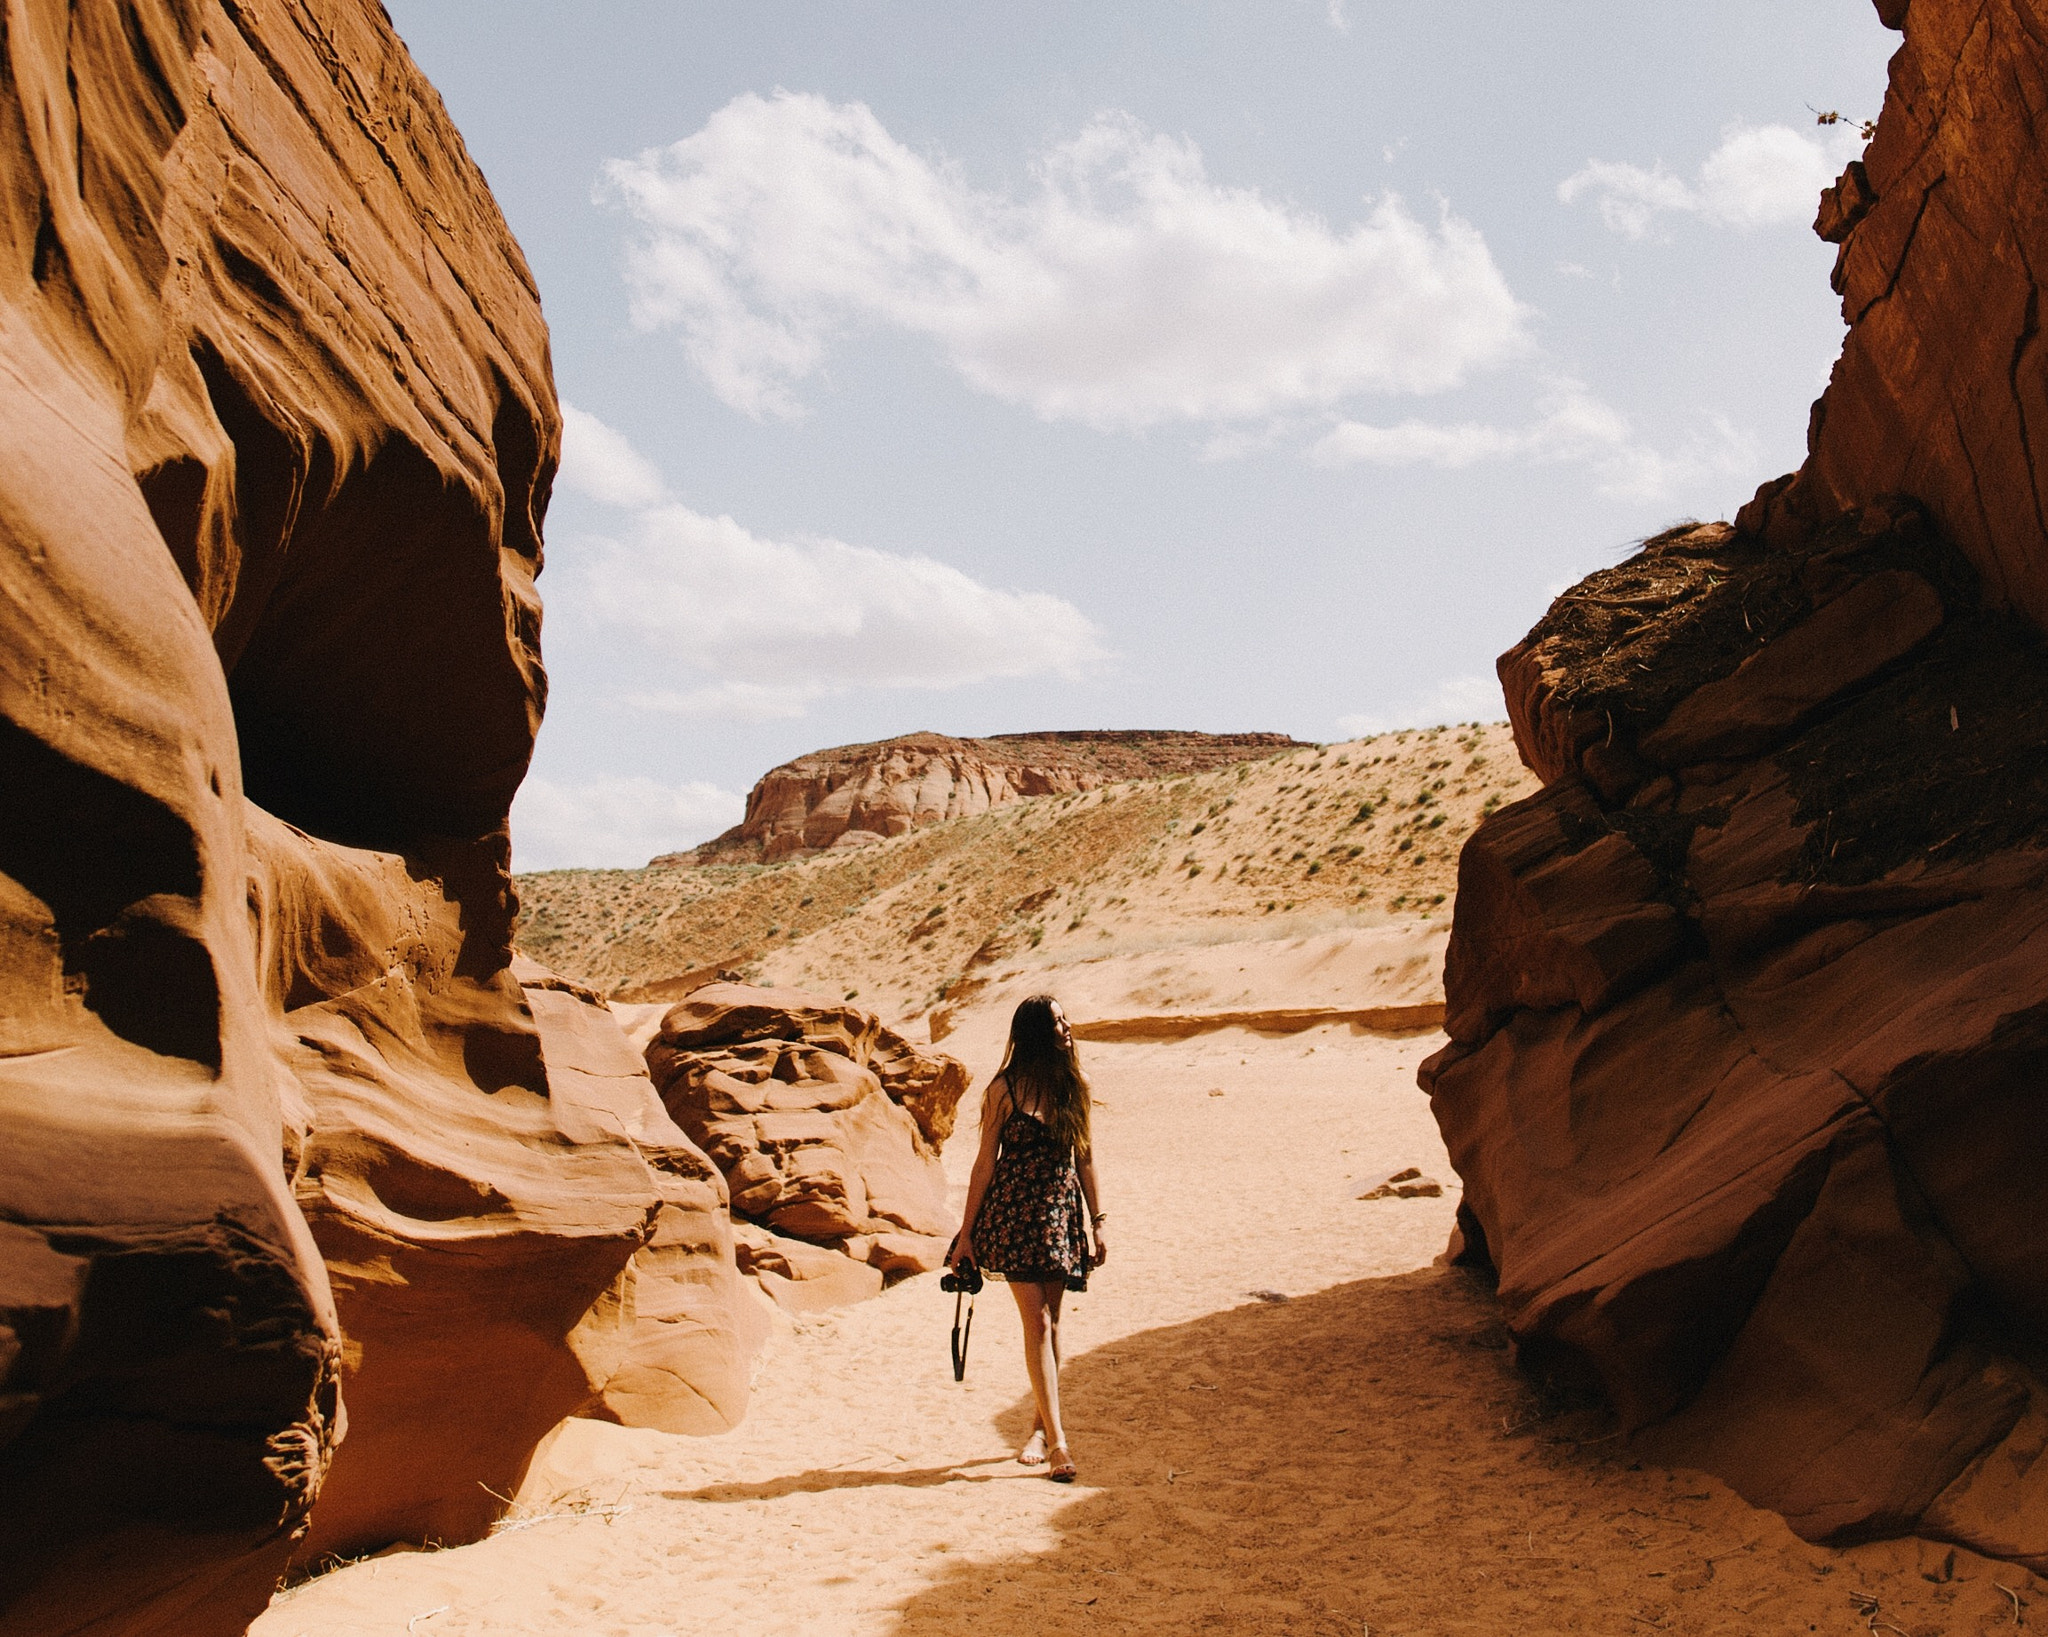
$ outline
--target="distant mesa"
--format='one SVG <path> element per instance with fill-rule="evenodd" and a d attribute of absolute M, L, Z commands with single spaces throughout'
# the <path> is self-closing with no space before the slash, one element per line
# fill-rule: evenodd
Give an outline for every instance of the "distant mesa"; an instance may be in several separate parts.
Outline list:
<path fill-rule="evenodd" d="M 1171 730 L 1071 730 L 960 738 L 924 732 L 808 753 L 770 771 L 752 788 L 742 824 L 695 849 L 656 857 L 651 866 L 766 862 L 841 847 L 867 845 L 950 819 L 972 816 L 1033 796 L 1068 794 L 1119 782 L 1195 774 L 1304 747 L 1304 743 L 1278 733 L 1213 734 Z"/>

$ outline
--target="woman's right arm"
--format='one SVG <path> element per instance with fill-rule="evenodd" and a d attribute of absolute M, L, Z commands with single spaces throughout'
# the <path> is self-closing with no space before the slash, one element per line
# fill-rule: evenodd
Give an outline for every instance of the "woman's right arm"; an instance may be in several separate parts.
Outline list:
<path fill-rule="evenodd" d="M 972 1231 L 993 1172 L 1007 1103 L 1007 1087 L 999 1076 L 992 1080 L 985 1090 L 982 1104 L 980 1140 L 970 1179 L 961 1228 L 955 1239 L 950 1261 L 954 1266 L 963 1260 L 973 1260 Z"/>

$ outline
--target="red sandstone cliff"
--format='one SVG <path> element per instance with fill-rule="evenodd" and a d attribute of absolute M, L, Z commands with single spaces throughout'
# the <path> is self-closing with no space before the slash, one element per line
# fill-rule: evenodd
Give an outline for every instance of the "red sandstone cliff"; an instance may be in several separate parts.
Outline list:
<path fill-rule="evenodd" d="M 711 1429 L 739 1414 L 747 1375 L 722 1177 L 669 1120 L 600 1002 L 510 971 L 506 809 L 526 765 L 544 694 L 534 579 L 559 427 L 537 294 L 481 177 L 379 8 L 343 0 L 88 0 L 9 9 L 0 47 L 0 790 L 0 1633 L 233 1633 L 262 1605 L 291 1554 L 478 1533 L 548 1425 L 574 1409 Z"/>
<path fill-rule="evenodd" d="M 769 771 L 750 792 L 743 823 L 691 852 L 656 858 L 654 864 L 771 861 L 801 853 L 886 839 L 943 820 L 977 814 L 1026 797 L 1094 789 L 1109 783 L 1193 773 L 1276 754 L 1297 744 L 1285 735 L 1265 733 L 1223 735 L 1170 731 L 1096 731 L 1076 730 L 960 739 L 927 732 L 811 753 Z"/>
<path fill-rule="evenodd" d="M 2048 543 L 2039 498 L 2048 473 L 2048 373 L 2037 345 L 2036 263 L 2048 266 L 2048 152 L 2030 111 L 2048 104 L 2048 12 L 2007 0 L 1891 0 L 1879 10 L 1905 33 L 1875 141 L 1823 203 L 1819 229 L 1843 245 L 1837 280 L 1852 327 L 1796 477 L 1766 486 L 1737 522 L 1675 529 L 1565 594 L 1500 667 L 1522 754 L 1548 787 L 1484 823 L 1465 851 L 1446 977 L 1451 1043 L 1421 1075 L 1466 1188 L 1467 1255 L 1491 1260 L 1523 1361 L 1538 1372 L 1601 1388 L 1646 1453 L 1712 1470 L 1814 1539 L 1919 1531 L 2048 1569 L 2048 1380 L 2039 1367 L 2048 1321 L 2040 1227 L 2048 1212 L 2048 705 Z"/>

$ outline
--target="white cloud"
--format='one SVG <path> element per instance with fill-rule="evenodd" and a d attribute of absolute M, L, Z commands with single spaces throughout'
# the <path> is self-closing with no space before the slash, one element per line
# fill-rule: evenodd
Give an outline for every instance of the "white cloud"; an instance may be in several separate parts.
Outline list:
<path fill-rule="evenodd" d="M 1747 126 L 1727 126 L 1721 143 L 1703 162 L 1693 183 L 1662 169 L 1596 159 L 1559 185 L 1558 196 L 1566 205 L 1592 193 L 1608 229 L 1630 238 L 1642 238 L 1661 214 L 1690 214 L 1716 225 L 1745 231 L 1812 220 L 1820 192 L 1833 183 L 1847 161 L 1862 147 L 1854 127 L 1843 127 L 1822 140 L 1783 125 Z"/>
<path fill-rule="evenodd" d="M 1625 418 L 1577 381 L 1565 378 L 1554 381 L 1536 403 L 1537 418 L 1524 428 L 1504 428 L 1478 423 L 1435 424 L 1411 419 L 1389 427 L 1341 421 L 1308 451 L 1316 465 L 1340 467 L 1364 463 L 1392 466 L 1426 465 L 1455 470 L 1485 461 L 1517 459 L 1537 464 L 1576 463 L 1590 467 L 1600 493 L 1625 500 L 1654 500 L 1667 497 L 1680 486 L 1712 476 L 1744 473 L 1756 464 L 1755 442 L 1718 415 L 1705 416 L 1706 428 L 1675 454 L 1664 454 L 1638 441 Z"/>
<path fill-rule="evenodd" d="M 1100 632 L 1071 603 L 1045 592 L 996 590 L 930 557 L 896 554 L 825 538 L 774 540 L 754 534 L 729 517 L 709 517 L 675 503 L 643 511 L 623 539 L 598 542 L 584 576 L 584 605 L 604 624 L 643 635 L 674 655 L 677 667 L 711 673 L 706 685 L 655 701 L 656 707 L 702 715 L 722 708 L 745 719 L 794 714 L 800 701 L 856 687 L 938 688 L 1049 673 L 1080 677 L 1105 659 Z"/>
<path fill-rule="evenodd" d="M 1346 9 L 1346 0 L 1327 0 L 1326 13 L 1327 20 L 1331 28 L 1340 34 L 1350 33 L 1351 24 Z"/>
<path fill-rule="evenodd" d="M 685 691 L 659 690 L 628 694 L 624 701 L 633 708 L 695 720 L 728 721 L 755 724 L 767 721 L 797 719 L 807 714 L 810 703 L 842 689 L 826 683 L 761 684 L 733 681 L 712 682 Z"/>
<path fill-rule="evenodd" d="M 1442 425 L 1409 420 L 1387 428 L 1349 421 L 1340 423 L 1310 450 L 1310 458 L 1318 465 L 1334 467 L 1365 463 L 1393 466 L 1426 465 L 1455 469 L 1518 451 L 1526 436 L 1475 423 Z"/>
<path fill-rule="evenodd" d="M 556 483 L 562 487 L 610 505 L 634 508 L 657 504 L 667 497 L 666 486 L 657 468 L 637 452 L 623 435 L 593 415 L 565 402 L 561 406 L 563 418 L 562 455 Z"/>
<path fill-rule="evenodd" d="M 890 328 L 933 340 L 972 387 L 1040 414 L 1104 429 L 1260 417 L 1290 409 L 1327 408 L 1358 392 L 1432 393 L 1527 351 L 1526 319 L 1477 230 L 1445 210 L 1429 226 L 1392 195 L 1343 228 L 1257 192 L 1210 181 L 1197 148 L 1119 115 L 1103 116 L 1038 159 L 1034 187 L 1017 199 L 975 189 L 951 163 L 916 153 L 894 139 L 866 106 L 785 93 L 738 97 L 682 142 L 606 164 L 600 192 L 637 222 L 626 265 L 636 324 L 679 332 L 691 361 L 720 399 L 752 416 L 800 414 L 796 385 L 819 372 L 835 338 L 856 325 Z"/>
<path fill-rule="evenodd" d="M 1497 678 L 1477 675 L 1463 675 L 1444 680 L 1433 693 L 1394 705 L 1385 711 L 1348 715 L 1336 719 L 1339 730 L 1348 737 L 1363 737 L 1393 731 L 1475 721 L 1486 722 L 1505 720 L 1507 714 L 1502 691 Z"/>
<path fill-rule="evenodd" d="M 1267 450 L 1299 429 L 1298 424 L 1276 420 L 1261 426 L 1225 426 L 1204 440 L 1197 450 L 1199 459 L 1211 463 L 1235 461 Z"/>
<path fill-rule="evenodd" d="M 696 719 L 753 722 L 801 717 L 812 702 L 857 688 L 936 689 L 1037 675 L 1083 676 L 1108 659 L 1101 632 L 1073 604 L 1048 592 L 995 589 L 931 557 L 893 553 L 822 537 L 775 540 L 753 533 L 728 516 L 709 517 L 671 499 L 636 505 L 615 536 L 580 540 L 570 569 L 569 608 L 596 624 L 639 638 L 661 654 L 678 686 L 627 695 L 629 706 Z M 658 473 L 617 431 L 579 410 L 577 447 L 587 452 L 582 471 L 613 473 L 609 494 L 666 495 Z"/>
<path fill-rule="evenodd" d="M 514 868 L 524 871 L 573 867 L 639 867 L 658 854 L 690 847 L 738 823 L 744 812 L 744 797 L 701 781 L 669 786 L 645 777 L 609 777 L 574 786 L 530 776 L 521 787 L 512 809 Z"/>

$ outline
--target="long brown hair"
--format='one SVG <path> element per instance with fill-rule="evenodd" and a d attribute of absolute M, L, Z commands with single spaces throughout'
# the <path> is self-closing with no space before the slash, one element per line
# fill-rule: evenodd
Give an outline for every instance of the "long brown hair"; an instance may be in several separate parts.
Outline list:
<path fill-rule="evenodd" d="M 1054 1139 L 1080 1156 L 1090 1152 L 1090 1090 L 1070 1035 L 1063 1039 L 1054 1021 L 1055 996 L 1038 993 L 1021 1001 L 1015 1011 L 999 1075 L 1004 1081 L 1012 1108 L 1022 1107 L 1024 1092 L 1037 1104 L 1040 1119 Z"/>

